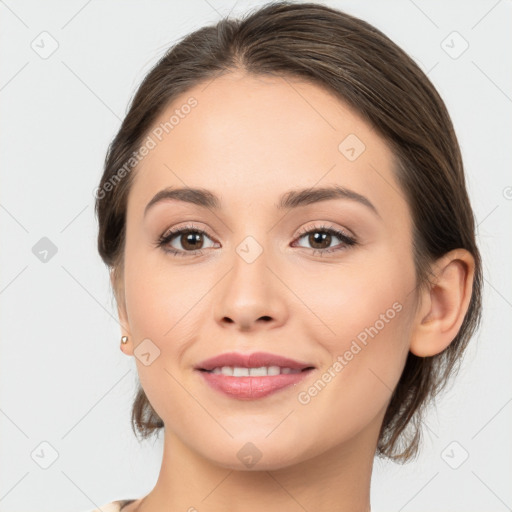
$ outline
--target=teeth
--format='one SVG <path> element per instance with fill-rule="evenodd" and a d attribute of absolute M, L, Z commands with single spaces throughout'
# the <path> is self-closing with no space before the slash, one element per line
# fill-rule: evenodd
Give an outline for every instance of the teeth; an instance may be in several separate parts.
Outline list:
<path fill-rule="evenodd" d="M 266 367 L 267 373 L 267 375 L 279 375 L 281 371 L 281 368 L 277 366 L 271 366 L 267 368 Z"/>
<path fill-rule="evenodd" d="M 263 367 L 258 367 L 260 368 L 250 368 L 248 373 L 249 373 L 250 376 L 264 376 L 268 375 L 268 371 L 267 368 Z"/>
<path fill-rule="evenodd" d="M 249 369 L 247 368 L 238 367 L 230 368 L 228 366 L 228 371 L 232 371 L 232 376 L 237 377 L 249 376 Z M 223 367 L 222 370 L 223 374 L 226 367 Z"/>
<path fill-rule="evenodd" d="M 228 376 L 240 377 L 259 376 L 270 376 L 284 374 L 300 373 L 301 369 L 283 368 L 276 366 L 252 368 L 240 367 L 231 367 L 225 366 L 223 367 L 217 367 L 210 371 L 215 374 L 222 374 Z"/>

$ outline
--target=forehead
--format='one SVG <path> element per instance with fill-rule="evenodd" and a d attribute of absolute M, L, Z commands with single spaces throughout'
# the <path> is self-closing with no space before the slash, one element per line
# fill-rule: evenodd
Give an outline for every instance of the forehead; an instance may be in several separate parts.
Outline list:
<path fill-rule="evenodd" d="M 394 157 L 386 142 L 349 106 L 322 87 L 296 79 L 231 73 L 193 87 L 175 99 L 157 118 L 148 134 L 155 144 L 137 167 L 129 201 L 129 210 L 136 210 L 141 216 L 147 202 L 160 190 L 169 186 L 206 188 L 222 196 L 227 203 L 245 206 L 267 202 L 271 206 L 279 195 L 290 189 L 338 184 L 364 194 L 389 215 L 401 215 L 407 207 L 393 173 Z"/>

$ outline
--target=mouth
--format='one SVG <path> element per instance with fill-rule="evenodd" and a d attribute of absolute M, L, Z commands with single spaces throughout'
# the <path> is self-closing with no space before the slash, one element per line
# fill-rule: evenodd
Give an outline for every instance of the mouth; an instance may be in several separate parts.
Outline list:
<path fill-rule="evenodd" d="M 234 367 L 230 366 L 218 366 L 210 370 L 202 368 L 198 368 L 199 371 L 209 373 L 235 377 L 262 377 L 279 375 L 284 374 L 295 374 L 315 369 L 315 367 L 311 366 L 300 369 L 276 366 L 249 367 L 237 366 Z"/>
<path fill-rule="evenodd" d="M 294 360 L 286 357 L 268 353 L 259 352 L 250 354 L 234 353 L 222 354 L 202 362 L 194 368 L 203 378 L 210 387 L 230 398 L 241 400 L 250 400 L 261 399 L 276 392 L 288 389 L 292 389 L 317 369 L 314 365 Z"/>

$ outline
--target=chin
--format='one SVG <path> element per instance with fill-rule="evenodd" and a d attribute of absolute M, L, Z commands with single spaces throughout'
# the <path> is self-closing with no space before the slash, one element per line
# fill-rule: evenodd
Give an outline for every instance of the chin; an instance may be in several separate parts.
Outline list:
<path fill-rule="evenodd" d="M 294 464 L 298 463 L 307 458 L 307 454 L 296 452 L 297 446 L 290 446 L 277 437 L 273 440 L 265 439 L 265 434 L 258 438 L 253 437 L 254 441 L 248 441 L 246 435 L 244 441 L 239 441 L 231 440 L 223 445 L 219 443 L 219 450 L 203 452 L 203 456 L 211 461 L 215 465 L 228 469 L 238 471 L 261 471 L 276 470 L 288 467 Z"/>

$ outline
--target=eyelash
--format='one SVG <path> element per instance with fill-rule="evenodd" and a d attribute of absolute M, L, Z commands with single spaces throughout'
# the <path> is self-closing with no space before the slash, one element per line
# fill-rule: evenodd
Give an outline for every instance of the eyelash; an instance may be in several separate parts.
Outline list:
<path fill-rule="evenodd" d="M 184 233 L 196 233 L 208 236 L 208 238 L 213 239 L 206 231 L 197 228 L 191 225 L 178 229 L 167 231 L 158 239 L 155 245 L 173 256 L 200 255 L 204 250 L 200 249 L 193 251 L 186 251 L 165 247 L 175 237 Z M 321 232 L 336 236 L 340 239 L 343 245 L 339 248 L 316 249 L 312 249 L 314 256 L 315 252 L 322 254 L 336 252 L 348 249 L 358 243 L 354 238 L 349 236 L 343 232 L 331 226 L 321 225 L 305 229 L 300 232 L 296 240 L 299 240 L 310 233 Z"/>

